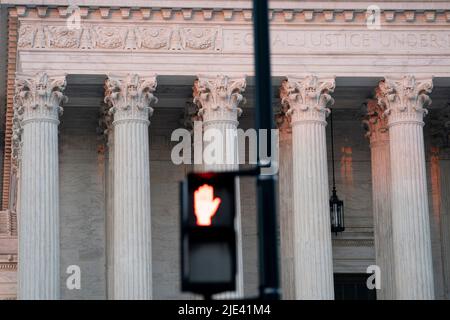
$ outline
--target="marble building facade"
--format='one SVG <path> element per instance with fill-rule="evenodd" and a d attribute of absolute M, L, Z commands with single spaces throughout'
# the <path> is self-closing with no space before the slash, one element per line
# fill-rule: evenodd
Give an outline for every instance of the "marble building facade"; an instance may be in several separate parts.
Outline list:
<path fill-rule="evenodd" d="M 178 182 L 196 166 L 171 162 L 172 132 L 178 128 L 191 128 L 193 120 L 203 119 L 205 127 L 245 129 L 254 127 L 254 92 L 251 0 L 138 1 L 82 0 L 73 3 L 59 0 L 38 1 L 2 0 L 0 18 L 0 109 L 2 137 L 0 236 L 0 299 L 196 299 L 194 295 L 180 293 L 179 266 L 179 209 Z M 377 265 L 381 268 L 381 289 L 376 292 L 377 299 L 450 299 L 450 146 L 449 142 L 450 96 L 450 3 L 446 1 L 306 1 L 272 0 L 270 6 L 274 120 L 280 132 L 279 209 L 279 236 L 283 299 L 335 299 L 335 281 L 340 275 L 365 275 L 368 266 Z M 254 296 L 258 288 L 256 210 L 254 181 L 245 177 L 239 181 L 238 260 L 237 290 L 222 297 Z M 331 108 L 333 113 L 335 140 L 335 161 L 338 195 L 344 200 L 346 231 L 337 235 L 330 233 L 329 204 L 331 170 L 330 129 L 326 122 Z M 68 267 L 74 265 L 81 267 L 81 289 L 70 290 L 66 284 Z M 212 167 L 208 170 L 237 168 L 234 163 L 227 167 Z"/>

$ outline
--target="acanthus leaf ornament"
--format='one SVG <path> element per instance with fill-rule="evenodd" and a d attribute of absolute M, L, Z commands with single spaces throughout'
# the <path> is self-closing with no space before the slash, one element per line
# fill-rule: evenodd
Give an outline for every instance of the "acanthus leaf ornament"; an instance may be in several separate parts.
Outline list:
<path fill-rule="evenodd" d="M 366 137 L 370 139 L 371 143 L 383 140 L 388 140 L 388 130 L 387 117 L 385 114 L 385 107 L 379 103 L 377 99 L 368 99 L 365 104 L 366 114 L 365 114 L 362 122 L 364 127 L 366 131 Z"/>
<path fill-rule="evenodd" d="M 50 76 L 44 72 L 40 72 L 33 76 L 18 74 L 16 77 L 14 103 L 17 108 L 23 108 L 23 121 L 26 121 L 34 119 L 46 119 L 58 121 L 58 116 L 62 114 L 63 109 L 60 105 L 67 102 L 67 98 L 63 93 L 66 86 L 66 81 L 65 76 Z"/>
<path fill-rule="evenodd" d="M 279 92 L 280 100 L 281 104 L 278 110 L 275 114 L 275 121 L 276 125 L 280 132 L 284 132 L 289 134 L 292 133 L 291 122 L 291 118 L 289 114 L 289 104 L 287 99 L 286 99 L 290 91 L 289 85 L 287 80 L 283 80 L 280 87 Z"/>
<path fill-rule="evenodd" d="M 195 81 L 193 89 L 193 101 L 198 107 L 198 113 L 203 119 L 203 121 L 218 121 L 227 120 L 236 121 L 242 115 L 242 109 L 238 106 L 242 103 L 245 103 L 245 99 L 242 94 L 245 90 L 246 86 L 246 82 L 245 77 L 233 78 L 223 75 L 217 75 L 216 77 L 206 76 L 198 76 L 198 79 Z"/>
<path fill-rule="evenodd" d="M 291 123 L 294 124 L 299 121 L 308 120 L 320 121 L 324 122 L 326 117 L 330 112 L 327 106 L 334 104 L 334 100 L 331 96 L 330 93 L 334 92 L 335 86 L 335 82 L 334 78 L 320 78 L 311 74 L 302 78 L 290 77 L 286 80 L 282 82 L 280 93 L 281 103 L 289 108 L 285 114 L 291 118 Z"/>
<path fill-rule="evenodd" d="M 418 79 L 412 75 L 406 75 L 400 78 L 389 78 L 387 77 L 379 83 L 377 97 L 380 104 L 387 109 L 385 112 L 388 117 L 390 125 L 391 124 L 404 121 L 411 121 L 423 123 L 422 119 L 428 112 L 426 108 L 431 105 L 431 100 L 428 94 L 432 92 L 433 86 L 432 78 Z"/>
<path fill-rule="evenodd" d="M 123 77 L 109 76 L 105 84 L 105 97 L 104 102 L 110 106 L 109 113 L 114 115 L 114 121 L 125 120 L 131 120 L 131 119 L 148 121 L 148 119 L 153 113 L 152 103 L 157 103 L 158 99 L 153 95 L 157 85 L 156 76 L 146 77 L 141 77 L 136 74 L 130 74 Z"/>
<path fill-rule="evenodd" d="M 34 121 L 47 121 L 58 122 L 59 116 L 63 113 L 62 103 L 66 103 L 68 99 L 63 93 L 66 86 L 66 81 L 65 76 L 50 76 L 44 72 L 40 72 L 34 75 L 17 74 L 15 82 L 15 92 L 13 101 L 14 109 L 12 133 L 12 156 L 13 166 L 18 167 L 18 163 L 20 159 L 22 142 L 21 142 L 23 127 L 27 122 Z"/>

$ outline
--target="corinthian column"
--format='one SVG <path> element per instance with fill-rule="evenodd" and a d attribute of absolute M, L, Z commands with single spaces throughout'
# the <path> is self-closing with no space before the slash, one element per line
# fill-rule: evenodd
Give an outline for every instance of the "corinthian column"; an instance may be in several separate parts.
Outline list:
<path fill-rule="evenodd" d="M 378 99 L 381 105 L 387 109 L 388 123 L 390 139 L 392 210 L 396 295 L 396 299 L 434 299 L 433 273 L 431 249 L 428 201 L 423 132 L 423 117 L 427 112 L 425 108 L 432 102 L 427 94 L 432 91 L 432 79 L 419 80 L 412 76 L 405 76 L 399 79 L 387 78 L 379 84 Z"/>
<path fill-rule="evenodd" d="M 114 229 L 113 233 L 114 249 L 114 299 L 152 299 L 152 291 L 151 225 L 149 151 L 148 119 L 154 110 L 149 106 L 156 100 L 153 94 L 156 88 L 156 77 L 142 78 L 134 74 L 123 77 L 109 77 L 106 82 L 105 102 L 111 106 L 110 111 L 113 115 L 114 137 Z"/>
<path fill-rule="evenodd" d="M 280 215 L 279 219 L 280 229 L 281 268 L 282 295 L 284 300 L 290 300 L 295 299 L 294 253 L 294 234 L 293 205 L 292 186 L 293 182 L 292 151 L 292 131 L 290 119 L 286 114 L 287 110 L 287 105 L 282 105 L 280 111 L 276 116 L 276 121 L 279 132 L 279 152 L 280 156 L 279 167 L 279 197 Z"/>
<path fill-rule="evenodd" d="M 59 228 L 59 187 L 58 164 L 58 132 L 59 116 L 62 111 L 60 104 L 68 99 L 62 93 L 66 85 L 65 76 L 50 77 L 45 73 L 39 73 L 33 76 L 21 75 L 16 76 L 14 105 L 16 121 L 15 135 L 20 135 L 21 139 L 20 164 L 20 176 L 19 233 L 19 284 L 18 295 L 19 299 L 59 299 L 60 295 L 59 274 L 60 263 Z"/>
<path fill-rule="evenodd" d="M 199 108 L 198 114 L 203 122 L 203 147 L 205 155 L 203 169 L 206 171 L 231 171 L 239 169 L 238 142 L 237 136 L 238 118 L 243 111 L 238 106 L 244 99 L 241 93 L 245 90 L 246 84 L 245 77 L 235 78 L 220 75 L 216 77 L 200 76 L 194 84 L 193 92 L 194 102 Z M 219 296 L 221 298 L 242 298 L 244 293 L 243 274 L 242 237 L 239 179 L 236 179 L 236 203 L 238 204 L 236 210 L 237 254 L 238 271 L 236 277 L 236 291 L 232 293 L 226 293 Z"/>
<path fill-rule="evenodd" d="M 394 255 L 393 250 L 392 225 L 391 202 L 391 189 L 389 137 L 387 123 L 387 119 L 384 115 L 385 109 L 380 105 L 376 99 L 372 99 L 367 102 L 367 114 L 364 121 L 367 131 L 366 136 L 369 138 L 371 150 L 372 192 L 373 208 L 376 263 L 380 268 L 381 272 L 381 288 L 377 292 L 377 299 L 382 300 L 390 300 L 395 299 Z"/>
<path fill-rule="evenodd" d="M 334 79 L 321 79 L 311 74 L 303 78 L 290 78 L 282 84 L 281 96 L 282 102 L 289 107 L 288 113 L 291 117 L 292 130 L 293 174 L 294 248 L 296 292 L 296 299 L 334 299 L 333 270 L 331 234 L 329 203 L 329 194 L 326 145 L 325 118 L 330 111 L 326 106 L 333 103 L 330 93 L 334 91 L 335 83 Z"/>

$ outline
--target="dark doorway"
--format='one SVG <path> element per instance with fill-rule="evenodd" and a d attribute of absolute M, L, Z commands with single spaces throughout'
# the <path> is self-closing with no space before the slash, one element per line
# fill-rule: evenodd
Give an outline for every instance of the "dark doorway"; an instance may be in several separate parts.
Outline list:
<path fill-rule="evenodd" d="M 371 275 L 362 273 L 363 274 L 355 273 L 334 273 L 334 280 L 335 300 L 376 300 L 376 290 L 369 290 L 366 284 L 367 278 Z"/>

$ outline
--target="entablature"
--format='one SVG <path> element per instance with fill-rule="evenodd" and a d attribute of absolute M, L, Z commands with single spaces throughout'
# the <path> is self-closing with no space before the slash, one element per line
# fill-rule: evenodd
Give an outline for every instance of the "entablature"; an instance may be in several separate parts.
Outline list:
<path fill-rule="evenodd" d="M 73 26 L 68 8 L 57 1 L 42 1 L 33 5 L 24 5 L 19 1 L 8 1 L 10 16 L 18 18 L 19 23 L 18 40 L 19 72 L 36 72 L 45 67 L 48 72 L 65 71 L 72 74 L 98 74 L 139 72 L 143 74 L 178 75 L 214 74 L 226 72 L 230 76 L 253 75 L 253 40 L 251 1 L 222 1 L 208 2 L 199 0 L 183 2 L 183 7 L 173 5 L 172 1 L 164 1 L 165 5 L 157 1 L 152 2 L 152 6 L 132 5 L 121 7 L 113 1 L 99 2 L 96 6 L 87 1 L 81 1 L 78 8 L 80 16 L 79 25 Z M 442 1 L 424 2 L 412 1 L 380 2 L 380 25 L 378 29 L 367 24 L 367 7 L 370 1 L 357 1 L 351 9 L 343 1 L 329 2 L 320 9 L 315 1 L 301 2 L 304 6 L 300 8 L 298 1 L 273 1 L 271 12 L 271 50 L 274 76 L 304 75 L 310 73 L 348 77 L 380 76 L 410 73 L 446 77 L 450 76 L 450 3 Z M 227 3 L 235 3 L 231 8 Z"/>

